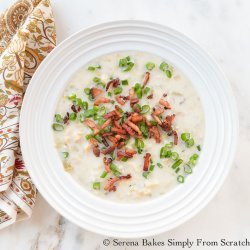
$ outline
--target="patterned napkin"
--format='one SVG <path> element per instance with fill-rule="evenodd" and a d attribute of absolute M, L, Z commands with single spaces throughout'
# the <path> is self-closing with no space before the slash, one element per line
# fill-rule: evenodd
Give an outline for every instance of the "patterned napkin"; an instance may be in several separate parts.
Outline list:
<path fill-rule="evenodd" d="M 32 76 L 41 62 L 56 45 L 56 37 L 54 20 L 49 0 L 19 0 L 4 13 L 0 17 L 0 229 L 20 220 L 30 217 L 35 203 L 37 191 L 27 171 L 23 161 L 19 144 L 19 117 L 23 96 L 26 88 Z"/>

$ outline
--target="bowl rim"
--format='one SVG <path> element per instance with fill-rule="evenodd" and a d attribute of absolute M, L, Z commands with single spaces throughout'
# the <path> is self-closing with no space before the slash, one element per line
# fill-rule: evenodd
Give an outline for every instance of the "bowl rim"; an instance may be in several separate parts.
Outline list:
<path fill-rule="evenodd" d="M 187 36 L 171 28 L 155 23 L 145 21 L 133 20 L 122 20 L 118 21 L 114 21 L 91 26 L 83 29 L 73 34 L 66 39 L 58 45 L 56 49 L 51 52 L 49 56 L 45 58 L 40 67 L 45 67 L 46 63 L 49 63 L 54 54 L 62 48 L 73 39 L 85 32 L 90 32 L 96 29 L 101 29 L 110 26 L 119 27 L 119 25 L 130 26 L 134 25 L 143 26 L 149 26 L 152 28 L 164 30 L 171 33 L 176 34 L 182 37 L 188 41 L 192 43 L 192 45 L 198 47 L 202 52 L 210 61 L 217 70 L 221 76 L 222 80 L 227 83 L 228 90 L 231 100 L 231 107 L 233 111 L 234 121 L 233 127 L 234 133 L 234 146 L 231 157 L 232 158 L 228 160 L 232 163 L 233 158 L 236 148 L 236 139 L 238 136 L 238 125 L 239 127 L 238 117 L 235 100 L 231 89 L 229 83 L 217 63 L 212 59 L 210 55 L 206 52 L 195 42 Z M 222 177 L 223 178 L 210 193 L 206 201 L 197 208 L 194 212 L 190 213 L 190 215 L 185 217 L 185 220 L 179 220 L 179 223 L 175 223 L 171 228 L 175 227 L 187 220 L 197 213 L 212 199 L 223 183 L 228 173 L 230 168 L 227 167 Z M 20 139 L 21 147 L 25 148 L 26 139 L 25 128 L 26 115 L 24 110 L 22 108 L 20 118 Z M 49 203 L 68 219 L 73 220 L 54 204 L 52 200 L 50 200 Z M 116 234 L 104 231 L 100 233 L 109 236 L 117 236 L 121 238 L 125 235 Z M 33 180 L 37 180 L 35 175 L 33 175 L 32 168 L 28 163 L 27 168 L 30 173 Z M 28 152 L 24 149 L 24 161 L 29 163 L 28 156 Z M 35 73 L 30 83 L 31 86 L 36 79 L 39 69 Z M 28 98 L 25 96 L 23 104 L 26 108 L 28 106 L 27 101 Z M 86 228 L 81 223 L 74 220 L 74 222 L 80 226 Z M 91 230 L 91 228 L 87 228 L 87 230 L 99 233 L 101 232 L 97 230 Z M 40 193 L 41 192 L 46 200 L 46 194 L 41 189 Z M 156 234 L 167 231 L 163 229 L 156 232 Z M 146 233 L 142 235 L 149 236 L 153 236 L 152 232 L 149 234 Z M 133 238 L 141 237 L 141 235 L 132 235 Z M 30 91 L 28 86 L 27 93 L 31 92 Z M 150 203 L 152 201 L 147 201 Z M 124 238 L 127 238 L 126 235 Z"/>

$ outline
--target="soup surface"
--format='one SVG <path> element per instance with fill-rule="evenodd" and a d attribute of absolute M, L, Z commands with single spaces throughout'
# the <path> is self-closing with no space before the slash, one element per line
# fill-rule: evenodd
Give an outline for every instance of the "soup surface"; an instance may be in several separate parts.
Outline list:
<path fill-rule="evenodd" d="M 195 169 L 202 146 L 204 134 L 204 117 L 201 102 L 191 82 L 177 69 L 160 57 L 143 52 L 128 51 L 109 54 L 97 58 L 81 69 L 73 76 L 58 103 L 53 124 L 55 143 L 56 148 L 61 158 L 65 170 L 69 172 L 78 183 L 91 192 L 101 197 L 118 202 L 134 202 L 147 200 L 167 193 L 177 185 L 183 185 Z"/>

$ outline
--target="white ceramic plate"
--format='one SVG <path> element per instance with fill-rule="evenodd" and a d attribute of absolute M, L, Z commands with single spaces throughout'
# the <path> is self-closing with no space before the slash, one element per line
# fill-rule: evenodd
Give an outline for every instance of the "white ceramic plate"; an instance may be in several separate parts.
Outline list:
<path fill-rule="evenodd" d="M 233 97 L 229 84 L 222 73 L 214 62 L 197 44 L 182 34 L 167 27 L 142 21 L 118 21 L 99 25 L 82 30 L 64 41 L 45 59 L 33 77 L 25 95 L 21 115 L 20 131 L 22 152 L 29 172 L 39 191 L 44 197 L 60 214 L 81 227 L 94 232 L 110 236 L 135 238 L 154 235 L 171 229 L 186 221 L 200 211 L 216 193 L 226 177 L 233 159 L 238 131 L 238 120 Z M 70 175 L 64 172 L 61 161 L 54 147 L 53 134 L 51 126 L 57 102 L 72 75 L 91 60 L 104 54 L 122 50 L 129 51 L 134 50 L 148 52 L 165 58 L 187 75 L 191 79 L 201 98 L 204 110 L 206 130 L 204 144 L 199 162 L 194 172 L 186 182 L 167 194 L 153 200 L 136 204 L 120 204 L 98 198 L 85 190 L 76 183 Z"/>

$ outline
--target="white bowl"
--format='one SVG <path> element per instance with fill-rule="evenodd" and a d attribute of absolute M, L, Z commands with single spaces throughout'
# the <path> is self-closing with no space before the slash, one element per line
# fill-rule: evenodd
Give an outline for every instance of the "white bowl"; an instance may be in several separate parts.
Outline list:
<path fill-rule="evenodd" d="M 233 159 L 238 131 L 238 119 L 233 96 L 228 82 L 214 61 L 194 42 L 182 34 L 167 27 L 142 21 L 116 21 L 95 26 L 85 29 L 73 35 L 60 44 L 43 62 L 33 77 L 28 88 L 25 96 L 21 113 L 20 130 L 22 152 L 29 172 L 40 193 L 59 213 L 74 223 L 87 230 L 110 236 L 130 238 L 150 236 L 169 230 L 188 220 L 201 210 L 216 193 L 226 177 Z M 104 54 L 123 50 L 128 51 L 134 50 L 148 52 L 162 57 L 173 63 L 190 78 L 201 98 L 205 115 L 205 141 L 199 161 L 193 174 L 188 178 L 184 185 L 180 185 L 169 193 L 150 201 L 134 204 L 119 204 L 96 197 L 77 184 L 70 175 L 63 170 L 62 164 L 54 147 L 53 133 L 51 126 L 57 102 L 70 78 L 76 71 L 91 60 Z"/>

